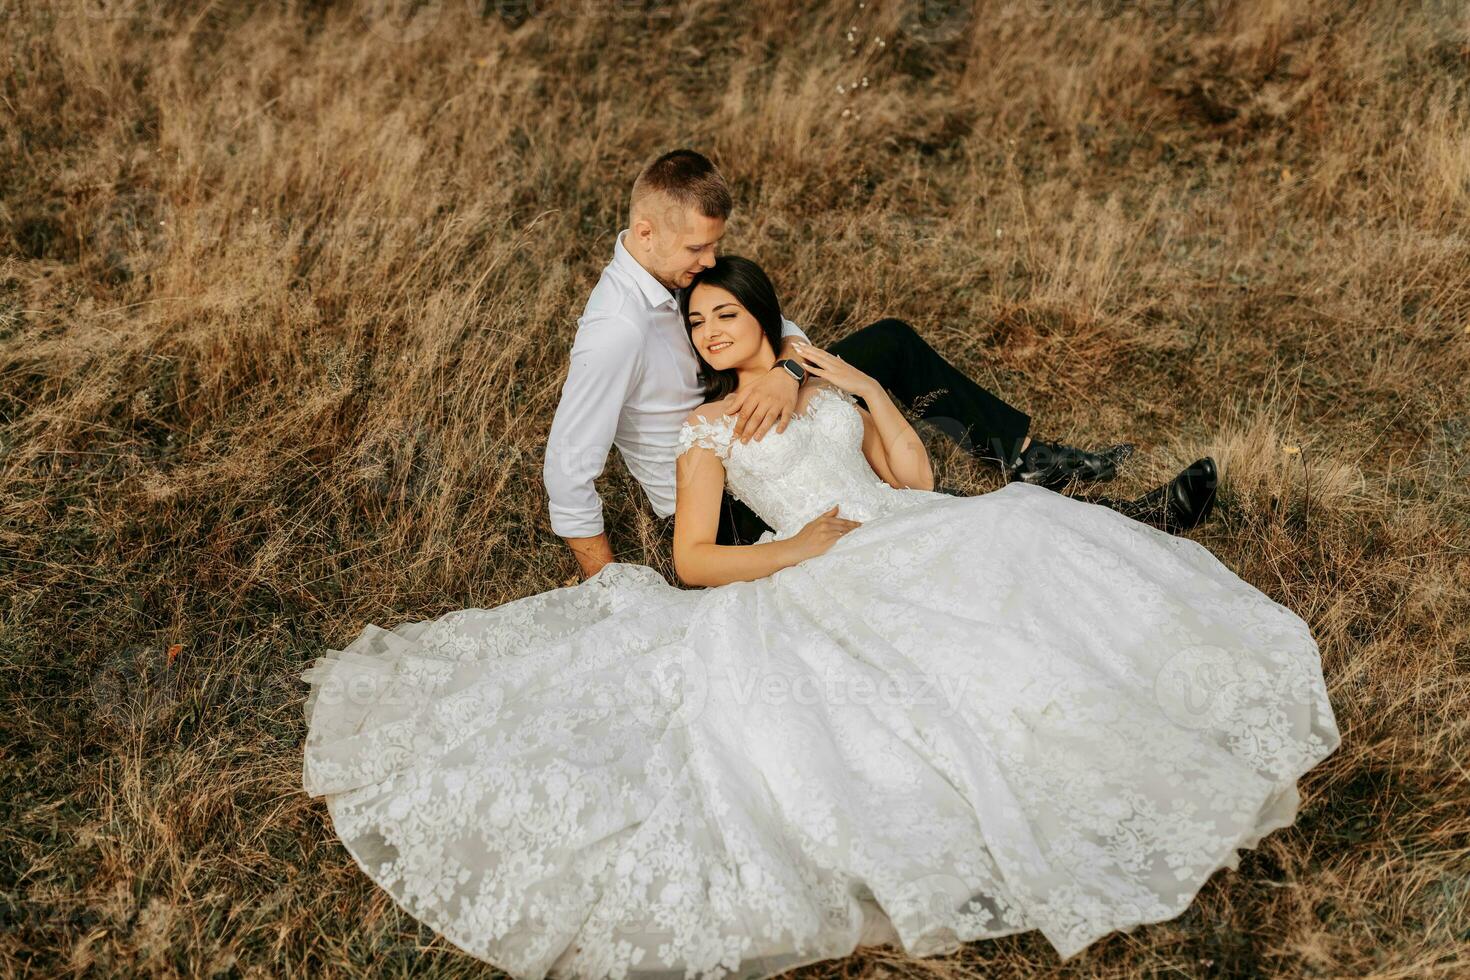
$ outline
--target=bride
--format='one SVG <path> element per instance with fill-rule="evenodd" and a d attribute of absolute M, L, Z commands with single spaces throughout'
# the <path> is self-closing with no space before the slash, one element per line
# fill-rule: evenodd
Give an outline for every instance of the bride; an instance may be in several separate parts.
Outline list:
<path fill-rule="evenodd" d="M 725 255 L 682 294 L 686 324 L 704 367 L 711 402 L 683 425 L 673 549 L 681 590 L 644 565 L 612 563 L 581 584 L 386 630 L 370 624 L 344 651 L 331 650 L 300 676 L 310 684 L 303 786 L 325 803 L 348 853 L 400 906 L 463 950 L 517 977 L 762 977 L 885 942 L 916 958 L 948 952 L 969 941 L 1038 929 L 1064 960 L 1111 932 L 1178 916 L 1212 874 L 1297 815 L 1297 780 L 1340 742 L 1313 638 L 1303 620 L 1240 579 L 1202 547 L 1104 508 L 1020 482 L 977 497 L 936 494 L 922 443 L 879 385 L 826 351 L 808 348 L 803 403 L 786 429 L 754 442 L 735 441 L 725 399 L 772 364 L 781 322 L 773 288 L 755 263 Z M 713 543 L 725 484 L 775 530 L 751 546 Z"/>

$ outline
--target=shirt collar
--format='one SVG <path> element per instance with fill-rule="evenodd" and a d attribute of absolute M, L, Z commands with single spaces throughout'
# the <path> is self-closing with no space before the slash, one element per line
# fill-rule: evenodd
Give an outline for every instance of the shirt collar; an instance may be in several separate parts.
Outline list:
<path fill-rule="evenodd" d="M 641 291 L 651 306 L 656 308 L 666 303 L 673 302 L 677 305 L 675 294 L 657 280 L 633 257 L 624 244 L 624 239 L 629 230 L 625 229 L 618 233 L 613 262 L 629 274 L 639 286 Z"/>

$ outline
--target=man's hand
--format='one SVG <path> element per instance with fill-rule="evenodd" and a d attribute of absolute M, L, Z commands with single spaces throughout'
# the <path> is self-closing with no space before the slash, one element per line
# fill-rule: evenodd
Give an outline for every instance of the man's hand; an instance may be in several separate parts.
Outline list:
<path fill-rule="evenodd" d="M 591 537 L 579 538 L 564 538 L 579 563 L 584 579 L 590 577 L 615 560 L 607 537 L 605 533 Z"/>
<path fill-rule="evenodd" d="M 779 432 L 783 432 L 795 409 L 800 384 L 786 369 L 776 365 L 762 377 L 735 395 L 729 413 L 737 417 L 733 437 L 746 444 L 753 438 L 759 441 L 774 424 Z"/>

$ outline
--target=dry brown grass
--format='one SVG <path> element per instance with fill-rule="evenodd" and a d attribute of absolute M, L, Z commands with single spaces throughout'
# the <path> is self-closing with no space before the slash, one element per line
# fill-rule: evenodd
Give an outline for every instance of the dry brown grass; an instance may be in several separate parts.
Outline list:
<path fill-rule="evenodd" d="M 964 368 L 1033 412 L 1041 434 L 1092 443 L 1132 437 L 1142 450 L 1123 487 L 1134 491 L 1207 450 L 1226 468 L 1220 519 L 1198 534 L 1231 568 L 1307 618 L 1320 640 L 1343 747 L 1305 780 L 1301 819 L 1209 882 L 1180 919 L 1109 938 L 1062 968 L 1038 933 L 975 944 L 947 959 L 911 963 L 880 949 L 801 971 L 810 976 L 1464 975 L 1470 968 L 1470 562 L 1470 405 L 1470 17 L 1462 4 L 1277 0 L 1117 3 L 840 4 L 797 11 L 777 0 L 629 4 L 441 3 L 407 24 L 323 3 L 54 2 L 0 6 L 5 72 L 0 88 L 0 661 L 4 666 L 0 964 L 7 975 L 453 975 L 479 967 L 400 913 L 335 843 L 323 806 L 300 793 L 301 667 L 363 628 L 502 602 L 564 583 L 575 567 L 547 524 L 539 467 L 576 317 L 621 225 L 626 191 L 641 161 L 676 144 L 704 148 L 731 178 L 739 206 L 725 244 L 770 268 L 795 320 L 826 341 L 881 315 L 903 315 Z M 670 570 L 635 483 L 616 463 L 606 496 L 620 556 Z M 984 489 L 995 481 L 936 443 L 943 479 Z M 394 42 L 371 28 L 432 25 L 422 39 Z"/>

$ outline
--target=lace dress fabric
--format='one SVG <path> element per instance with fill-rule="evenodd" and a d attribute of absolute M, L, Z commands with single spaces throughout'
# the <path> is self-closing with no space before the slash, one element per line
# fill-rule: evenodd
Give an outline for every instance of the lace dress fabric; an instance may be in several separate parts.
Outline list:
<path fill-rule="evenodd" d="M 894 488 L 878 476 L 862 454 L 863 420 L 858 412 L 833 407 L 835 403 L 857 404 L 852 395 L 830 385 L 819 384 L 802 412 L 791 420 L 820 414 L 821 423 L 810 426 L 789 425 L 780 439 L 743 443 L 733 440 L 734 419 L 730 415 L 685 426 L 680 431 L 680 454 L 695 445 L 714 450 L 725 466 L 727 489 L 774 529 L 759 540 L 784 540 L 799 531 L 813 518 L 840 503 L 840 516 L 864 522 L 907 506 L 923 498 L 948 496 L 928 491 Z M 858 452 L 833 452 L 829 447 L 833 444 L 858 447 Z"/>
<path fill-rule="evenodd" d="M 1340 743 L 1314 640 L 1300 618 L 1227 570 L 1206 548 L 1093 505 L 1019 482 L 976 498 L 893 488 L 881 482 L 861 454 L 862 420 L 848 394 L 824 388 L 783 432 L 740 445 L 727 418 L 684 426 L 680 452 L 702 446 L 723 460 L 729 487 L 784 538 L 831 505 L 864 522 L 823 554 L 756 581 L 694 591 L 673 587 L 647 566 L 614 562 L 581 584 L 387 629 L 370 625 L 343 651 L 330 650 L 300 676 L 309 683 L 303 787 L 325 801 L 336 831 L 359 866 L 404 909 L 465 951 L 517 977 L 761 978 L 881 942 L 918 957 L 947 953 L 965 942 L 1038 929 L 1065 960 L 1111 932 L 1178 916 L 1209 877 L 1297 814 L 1297 780 Z"/>

